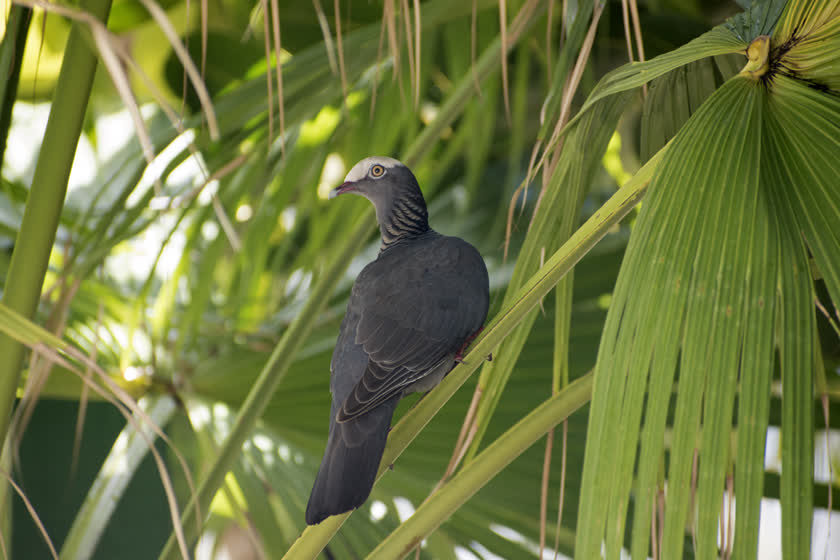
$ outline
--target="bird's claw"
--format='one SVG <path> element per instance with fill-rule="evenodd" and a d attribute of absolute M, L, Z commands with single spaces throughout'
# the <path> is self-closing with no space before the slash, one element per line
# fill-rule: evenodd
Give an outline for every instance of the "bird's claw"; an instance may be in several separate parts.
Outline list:
<path fill-rule="evenodd" d="M 482 326 L 476 331 L 467 338 L 459 350 L 457 351 L 454 359 L 455 363 L 466 364 L 466 363 L 463 359 L 463 354 L 466 349 L 473 340 L 483 331 L 484 327 Z"/>

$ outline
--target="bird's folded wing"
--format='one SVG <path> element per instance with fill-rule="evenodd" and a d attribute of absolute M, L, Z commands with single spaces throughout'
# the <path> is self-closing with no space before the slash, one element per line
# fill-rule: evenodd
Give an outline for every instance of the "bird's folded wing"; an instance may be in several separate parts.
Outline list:
<path fill-rule="evenodd" d="M 362 272 L 352 293 L 349 307 L 358 312 L 354 342 L 364 348 L 369 360 L 365 372 L 349 393 L 338 411 L 337 420 L 341 422 L 363 414 L 443 366 L 444 362 L 451 359 L 467 338 L 481 326 L 487 312 L 486 270 L 476 250 L 457 238 L 441 238 L 425 246 L 396 253 L 385 253 Z"/>
<path fill-rule="evenodd" d="M 342 423 L 361 416 L 397 395 L 401 394 L 405 389 L 427 375 L 427 371 L 417 372 L 404 367 L 400 367 L 393 370 L 383 370 L 376 362 L 370 361 L 362 379 L 354 388 L 347 397 L 336 415 L 336 421 Z"/>

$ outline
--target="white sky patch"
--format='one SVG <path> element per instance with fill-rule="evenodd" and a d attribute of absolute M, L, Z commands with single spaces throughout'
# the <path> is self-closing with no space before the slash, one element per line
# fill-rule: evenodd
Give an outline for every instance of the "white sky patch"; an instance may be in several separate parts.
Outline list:
<path fill-rule="evenodd" d="M 330 153 L 326 158 L 317 189 L 317 194 L 320 199 L 325 200 L 329 199 L 329 192 L 334 188 L 340 185 L 346 173 L 346 165 L 342 157 L 335 153 Z"/>
<path fill-rule="evenodd" d="M 269 437 L 263 434 L 256 434 L 252 437 L 252 441 L 255 447 L 261 451 L 266 452 L 272 451 L 274 447 L 273 443 Z"/>
<path fill-rule="evenodd" d="M 296 218 L 296 208 L 290 205 L 283 209 L 280 214 L 280 219 L 281 225 L 285 231 L 291 231 L 294 226 Z"/>
<path fill-rule="evenodd" d="M 480 543 L 477 541 L 471 541 L 470 546 L 480 555 L 479 557 L 483 560 L 505 560 L 504 558 L 492 552 Z M 459 560 L 462 558 L 474 558 L 477 556 L 470 550 L 462 549 L 462 547 L 455 546 L 455 552 L 456 556 Z M 461 550 L 465 550 L 470 556 L 462 555 Z"/>
<path fill-rule="evenodd" d="M 778 473 L 781 472 L 781 457 L 780 434 L 779 428 L 774 426 L 769 426 L 767 432 L 765 447 L 765 470 Z"/>
<path fill-rule="evenodd" d="M 454 546 L 455 557 L 459 560 L 480 560 L 482 559 L 469 549 L 459 545 Z M 500 559 L 502 558 L 494 555 L 495 557 Z"/>
<path fill-rule="evenodd" d="M 156 180 L 160 178 L 168 165 L 192 143 L 195 137 L 195 132 L 190 129 L 181 134 L 157 155 L 151 164 L 147 166 L 140 180 L 128 199 L 126 205 L 130 208 L 140 202 L 148 189 L 153 187 Z M 166 180 L 171 184 L 189 183 L 202 177 L 201 172 L 202 166 L 195 160 L 195 156 L 190 156 L 170 173 Z M 158 201 L 157 205 L 166 206 L 163 202 Z"/>
<path fill-rule="evenodd" d="M 24 102 L 16 102 L 13 106 L 11 122 L 3 164 L 3 174 L 5 178 L 31 185 L 34 171 L 41 148 L 51 105 L 47 103 L 32 104 Z M 98 165 L 97 155 L 92 144 L 86 136 L 82 134 L 78 143 L 68 183 L 68 191 L 90 184 L 95 178 Z"/>
<path fill-rule="evenodd" d="M 209 409 L 205 404 L 197 403 L 191 403 L 188 407 L 188 412 L 190 421 L 196 430 L 200 430 L 206 427 L 211 422 L 211 414 Z"/>
<path fill-rule="evenodd" d="M 370 509 L 370 519 L 373 521 L 379 521 L 384 518 L 387 512 L 387 506 L 383 502 L 378 500 L 374 500 L 371 504 Z"/>
<path fill-rule="evenodd" d="M 415 511 L 415 508 L 411 502 L 411 501 L 404 497 L 400 496 L 396 496 L 393 500 L 400 522 L 403 522 L 413 515 Z"/>
<path fill-rule="evenodd" d="M 253 208 L 248 204 L 241 204 L 237 209 L 235 213 L 235 217 L 236 221 L 240 222 L 244 222 L 250 220 L 253 215 Z"/>
<path fill-rule="evenodd" d="M 40 147 L 40 140 L 44 137 L 50 106 L 49 102 L 35 105 L 17 101 L 13 106 L 12 116 L 3 165 L 4 176 L 10 180 L 17 180 L 31 185 L 32 174 Z"/>
<path fill-rule="evenodd" d="M 815 468 L 814 477 L 816 482 L 827 484 L 831 481 L 837 479 L 838 475 L 837 466 L 840 465 L 840 431 L 834 430 L 827 431 L 823 430 L 817 430 L 814 435 L 815 449 Z"/>
<path fill-rule="evenodd" d="M 136 380 L 151 373 L 147 368 L 143 368 L 135 366 L 128 366 L 123 372 L 123 378 L 127 381 L 131 382 Z"/>
<path fill-rule="evenodd" d="M 215 560 L 214 553 L 215 550 L 216 536 L 215 532 L 209 530 L 205 530 L 199 539 L 195 551 L 195 556 L 196 560 Z"/>
<path fill-rule="evenodd" d="M 213 179 L 215 180 L 210 181 L 203 187 L 198 196 L 197 201 L 200 206 L 205 206 L 211 203 L 213 197 L 217 194 L 220 183 L 218 179 Z"/>
<path fill-rule="evenodd" d="M 182 230 L 186 227 L 183 222 L 177 230 L 172 231 L 176 216 L 162 213 L 155 222 L 129 242 L 118 246 L 118 250 L 111 253 L 106 261 L 106 270 L 117 282 L 126 283 L 130 281 L 143 282 L 151 272 L 154 265 L 156 277 L 167 278 L 173 274 L 183 253 L 186 242 L 186 237 Z M 165 242 L 166 245 L 156 265 L 155 264 L 160 248 Z"/>
<path fill-rule="evenodd" d="M 498 524 L 491 524 L 489 527 L 491 531 L 504 538 L 510 541 L 518 544 L 535 556 L 539 556 L 539 544 L 510 527 Z M 543 560 L 555 559 L 555 555 L 553 550 L 547 543 L 542 556 Z M 562 559 L 568 559 L 568 557 L 558 553 L 557 558 Z M 622 559 L 625 552 L 622 548 Z"/>
<path fill-rule="evenodd" d="M 219 225 L 215 221 L 207 220 L 202 223 L 201 230 L 201 234 L 204 240 L 209 241 L 215 240 L 218 235 L 220 230 Z"/>
<path fill-rule="evenodd" d="M 765 498 L 761 500 L 761 520 L 759 525 L 758 546 L 758 557 L 762 560 L 782 560 L 781 551 L 781 510 L 779 500 Z"/>
<path fill-rule="evenodd" d="M 217 441 L 222 441 L 228 436 L 232 421 L 232 416 L 228 407 L 222 403 L 214 403 L 212 406 L 212 412 L 211 416 L 213 423 L 213 428 L 217 434 L 215 436 Z"/>
<path fill-rule="evenodd" d="M 98 142 L 96 147 L 97 155 L 103 162 L 112 157 L 123 148 L 135 135 L 134 123 L 127 109 L 116 112 L 99 116 L 95 119 L 94 126 L 97 138 L 107 139 L 107 141 Z"/>

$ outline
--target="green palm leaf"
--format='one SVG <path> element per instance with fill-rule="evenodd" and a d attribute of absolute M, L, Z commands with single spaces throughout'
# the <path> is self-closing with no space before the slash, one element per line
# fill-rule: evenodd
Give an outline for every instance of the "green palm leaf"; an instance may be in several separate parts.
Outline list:
<path fill-rule="evenodd" d="M 755 557 L 771 382 L 776 368 L 782 372 L 782 471 L 783 551 L 786 557 L 809 556 L 813 485 L 813 427 L 816 332 L 813 286 L 804 243 L 827 269 L 837 263 L 839 210 L 829 152 L 838 153 L 838 105 L 834 97 L 798 78 L 785 76 L 786 50 L 773 43 L 767 75 L 767 60 L 756 60 L 712 95 L 677 134 L 653 180 L 617 284 L 598 358 L 575 554 L 583 559 L 594 556 L 606 538 L 607 557 L 614 557 L 625 543 L 624 528 L 632 506 L 632 556 L 650 555 L 651 519 L 655 514 L 665 521 L 655 532 L 653 545 L 665 559 L 682 557 L 686 531 L 695 539 L 697 557 L 717 556 L 719 520 L 726 477 L 734 476 L 737 510 L 734 545 L 737 557 Z M 813 13 L 790 25 L 797 3 L 790 4 L 779 25 L 820 34 L 822 27 L 808 25 Z M 672 423 L 671 447 L 664 447 L 666 422 Z M 826 285 L 838 285 L 829 271 Z M 656 505 L 664 494 L 664 513 Z M 758 38 L 754 52 L 768 39 Z M 737 423 L 732 422 L 738 396 Z M 664 480 L 662 458 L 667 460 Z"/>

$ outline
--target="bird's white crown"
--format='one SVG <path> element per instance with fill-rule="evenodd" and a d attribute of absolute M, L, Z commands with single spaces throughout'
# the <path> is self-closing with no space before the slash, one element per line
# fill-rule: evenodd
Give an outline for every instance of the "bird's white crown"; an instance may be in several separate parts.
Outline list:
<path fill-rule="evenodd" d="M 371 166 L 378 163 L 387 169 L 390 169 L 396 166 L 402 166 L 403 164 L 399 161 L 393 158 L 382 156 L 373 156 L 364 159 L 355 164 L 344 179 L 345 183 L 358 181 L 365 178 Z"/>

